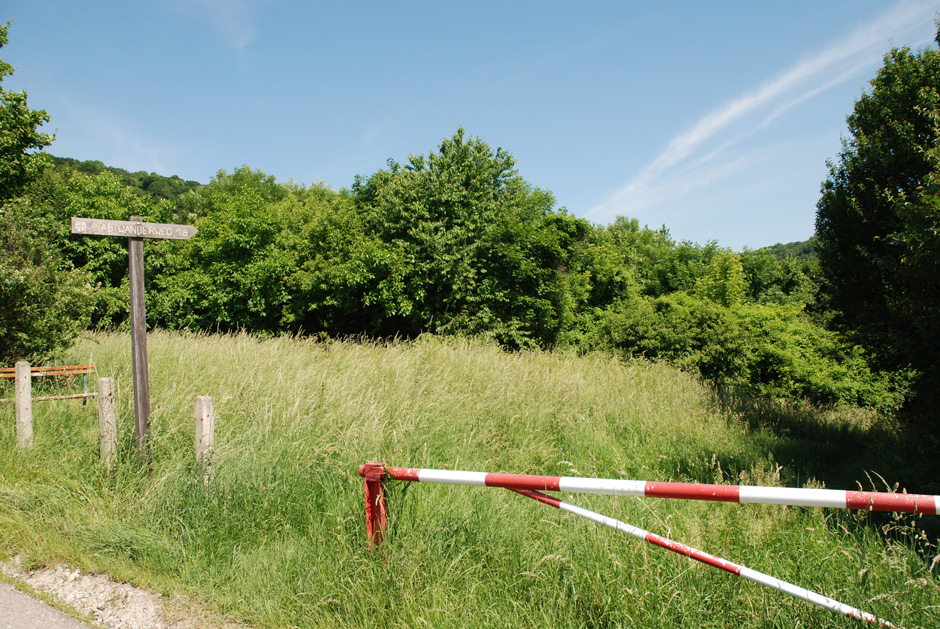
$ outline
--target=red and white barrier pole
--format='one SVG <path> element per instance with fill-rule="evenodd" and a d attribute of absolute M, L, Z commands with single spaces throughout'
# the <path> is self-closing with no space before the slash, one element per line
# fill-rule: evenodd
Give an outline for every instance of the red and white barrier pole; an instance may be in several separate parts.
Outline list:
<path fill-rule="evenodd" d="M 365 466 L 380 466 L 388 477 L 399 480 L 464 485 L 499 487 L 516 490 L 557 491 L 561 492 L 716 501 L 744 503 L 836 508 L 877 511 L 940 514 L 940 496 L 896 493 L 751 486 L 744 486 L 572 477 L 545 476 L 408 468 L 385 467 L 377 463 L 370 463 Z"/>
<path fill-rule="evenodd" d="M 636 538 L 672 551 L 725 571 L 832 611 L 852 618 L 887 627 L 896 627 L 892 623 L 848 605 L 771 576 L 665 538 L 618 520 L 589 510 L 534 490 L 520 489 L 511 489 L 518 493 L 607 527 L 623 532 Z"/>
<path fill-rule="evenodd" d="M 387 509 L 382 481 L 386 478 L 397 480 L 506 488 L 523 495 L 677 553 L 848 617 L 888 627 L 896 627 L 892 623 L 848 605 L 768 575 L 693 548 L 545 494 L 541 490 L 648 497 L 665 497 L 747 503 L 757 503 L 828 507 L 936 514 L 939 501 L 937 496 L 807 489 L 714 485 L 677 483 L 654 483 L 642 481 L 541 476 L 390 467 L 378 462 L 370 462 L 360 467 L 360 475 L 365 478 L 366 495 L 367 535 L 370 542 L 380 544 L 386 524 Z"/>

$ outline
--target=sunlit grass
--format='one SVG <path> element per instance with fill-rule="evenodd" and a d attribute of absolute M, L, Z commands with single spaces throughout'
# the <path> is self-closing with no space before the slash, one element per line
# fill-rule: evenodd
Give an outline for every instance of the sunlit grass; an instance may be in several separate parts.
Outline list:
<path fill-rule="evenodd" d="M 219 612 L 259 627 L 453 627 L 474 626 L 629 627 L 852 626 L 856 623 L 502 490 L 390 483 L 390 530 L 383 548 L 371 552 L 365 541 L 363 493 L 357 466 L 371 459 L 402 466 L 624 478 L 758 484 L 819 483 L 818 469 L 782 458 L 775 415 L 760 421 L 726 408 L 696 378 L 663 365 L 545 352 L 508 353 L 483 342 L 423 338 L 407 343 L 338 342 L 154 332 L 149 341 L 153 421 L 153 472 L 142 471 L 134 451 L 129 338 L 121 334 L 89 336 L 71 351 L 68 362 L 92 361 L 118 384 L 120 462 L 110 473 L 98 463 L 96 414 L 73 401 L 35 404 L 35 446 L 29 453 L 16 450 L 11 407 L 0 427 L 0 533 L 9 551 L 35 564 L 59 560 L 202 601 Z M 867 515 L 786 507 L 572 496 L 571 501 L 854 605 L 907 627 L 935 626 L 940 618 L 940 591 L 930 547 L 911 518 L 871 520 Z M 192 458 L 195 396 L 212 395 L 216 416 L 216 452 L 209 486 Z M 862 436 L 874 428 L 868 416 L 841 415 Z"/>

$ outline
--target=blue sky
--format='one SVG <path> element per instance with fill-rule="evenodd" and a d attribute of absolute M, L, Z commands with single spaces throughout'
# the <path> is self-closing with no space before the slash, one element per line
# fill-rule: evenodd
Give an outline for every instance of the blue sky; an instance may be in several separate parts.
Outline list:
<path fill-rule="evenodd" d="M 597 2 L 517 1 L 312 2 L 265 0 L 197 0 L 103 1 L 5 0 L 0 19 L 13 18 L 9 41 L 0 54 L 18 70 L 2 87 L 28 91 L 30 107 L 45 109 L 57 138 L 49 153 L 206 182 L 220 169 L 230 171 L 244 164 L 306 185 L 321 181 L 338 189 L 411 154 L 426 154 L 459 128 L 515 155 L 520 174 L 532 185 L 553 191 L 559 207 L 601 225 L 625 215 L 652 227 L 666 226 L 674 237 L 739 249 L 807 239 L 812 235 L 819 187 L 846 131 L 845 119 L 892 46 L 932 46 L 940 0 L 852 0 Z"/>

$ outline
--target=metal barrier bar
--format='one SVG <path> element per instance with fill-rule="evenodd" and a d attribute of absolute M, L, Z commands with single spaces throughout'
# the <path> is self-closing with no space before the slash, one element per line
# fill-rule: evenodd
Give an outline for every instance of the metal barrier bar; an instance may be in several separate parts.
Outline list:
<path fill-rule="evenodd" d="M 769 504 L 877 511 L 940 514 L 940 496 L 917 494 L 798 488 L 724 485 L 574 477 L 563 477 L 392 467 L 382 467 L 388 477 L 398 480 L 544 491 L 715 501 L 757 504 Z"/>
<path fill-rule="evenodd" d="M 886 627 L 896 627 L 892 623 L 851 606 L 774 577 L 693 548 L 546 494 L 540 490 L 646 497 L 651 496 L 720 501 L 827 506 L 845 508 L 936 513 L 935 496 L 910 496 L 917 499 L 913 502 L 886 500 L 885 496 L 909 496 L 905 494 L 882 494 L 878 492 L 843 492 L 832 490 L 803 490 L 811 492 L 806 498 L 798 489 L 785 489 L 767 495 L 762 490 L 777 490 L 781 488 L 689 484 L 683 483 L 650 483 L 644 481 L 541 476 L 391 467 L 373 461 L 360 466 L 359 472 L 365 481 L 367 539 L 374 545 L 380 544 L 385 533 L 387 508 L 383 481 L 387 478 L 395 480 L 504 488 L 674 552 L 845 616 Z M 924 508 L 929 501 L 930 512 Z"/>
<path fill-rule="evenodd" d="M 892 623 L 851 606 L 782 580 L 660 536 L 623 522 L 583 508 L 534 490 L 512 489 L 512 491 L 607 527 L 706 564 L 832 611 L 852 618 L 887 627 L 896 627 Z"/>

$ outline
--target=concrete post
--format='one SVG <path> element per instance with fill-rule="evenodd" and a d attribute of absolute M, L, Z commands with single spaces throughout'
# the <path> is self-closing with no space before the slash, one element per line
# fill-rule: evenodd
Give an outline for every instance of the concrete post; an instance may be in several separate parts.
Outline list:
<path fill-rule="evenodd" d="M 195 449 L 197 462 L 204 466 L 209 466 L 214 449 L 214 415 L 212 399 L 210 396 L 197 396 L 195 404 Z"/>
<path fill-rule="evenodd" d="M 19 447 L 26 448 L 32 446 L 33 442 L 32 395 L 30 363 L 23 361 L 15 362 L 15 403 L 17 443 Z"/>
<path fill-rule="evenodd" d="M 98 379 L 98 411 L 100 442 L 100 454 L 102 462 L 110 469 L 116 461 L 117 455 L 117 431 L 114 386 L 114 381 L 111 377 Z"/>

